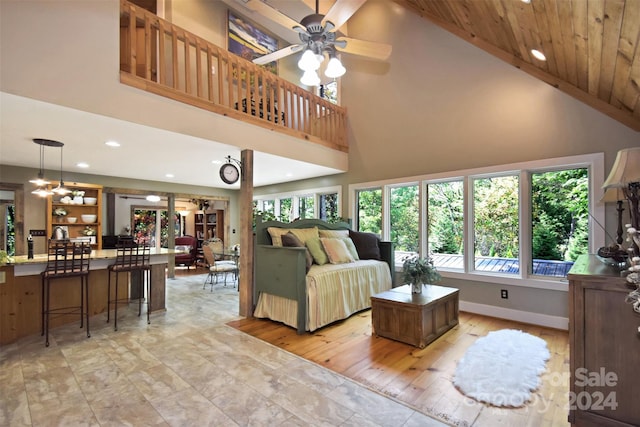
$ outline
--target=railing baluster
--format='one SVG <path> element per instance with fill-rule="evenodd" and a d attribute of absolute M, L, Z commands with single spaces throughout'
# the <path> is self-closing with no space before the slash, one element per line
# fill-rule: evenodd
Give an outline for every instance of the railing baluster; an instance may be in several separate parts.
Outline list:
<path fill-rule="evenodd" d="M 160 20 L 158 23 L 158 46 L 158 67 L 157 65 L 158 73 L 158 80 L 161 85 L 166 86 L 166 71 L 165 64 L 167 63 L 166 59 L 165 50 L 165 36 L 164 21 Z"/>
<path fill-rule="evenodd" d="M 192 87 L 191 64 L 191 47 L 189 37 L 187 33 L 183 31 L 184 43 L 184 58 L 185 58 L 184 62 L 185 84 L 185 91 L 188 95 L 192 93 Z"/>

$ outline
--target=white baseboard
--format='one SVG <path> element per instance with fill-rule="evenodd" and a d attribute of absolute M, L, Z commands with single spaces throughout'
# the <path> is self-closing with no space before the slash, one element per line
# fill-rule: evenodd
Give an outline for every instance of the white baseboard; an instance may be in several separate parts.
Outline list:
<path fill-rule="evenodd" d="M 477 314 L 506 319 L 515 321 L 563 330 L 568 330 L 568 318 L 523 311 L 500 307 L 464 301 L 459 301 L 459 310 Z"/>

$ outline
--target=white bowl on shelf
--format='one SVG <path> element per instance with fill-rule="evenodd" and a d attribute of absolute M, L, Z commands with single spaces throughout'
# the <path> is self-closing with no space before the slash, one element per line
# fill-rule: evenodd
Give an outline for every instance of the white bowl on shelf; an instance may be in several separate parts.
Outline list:
<path fill-rule="evenodd" d="M 97 201 L 97 198 L 89 197 L 84 197 L 84 204 L 89 205 L 95 205 Z"/>
<path fill-rule="evenodd" d="M 67 217 L 67 222 L 71 224 L 75 224 L 77 221 L 77 217 Z"/>
<path fill-rule="evenodd" d="M 82 214 L 81 216 L 83 224 L 84 223 L 95 223 L 97 219 L 97 215 L 93 214 Z"/>

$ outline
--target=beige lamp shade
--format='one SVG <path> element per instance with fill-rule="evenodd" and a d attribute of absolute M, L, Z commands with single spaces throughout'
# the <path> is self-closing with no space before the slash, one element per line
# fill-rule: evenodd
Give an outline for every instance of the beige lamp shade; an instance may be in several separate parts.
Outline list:
<path fill-rule="evenodd" d="M 626 197 L 621 187 L 609 187 L 608 189 L 607 187 L 603 196 L 600 200 L 601 203 L 611 203 L 626 200 Z"/>
<path fill-rule="evenodd" d="M 605 188 L 626 187 L 628 183 L 640 182 L 640 147 L 630 148 L 618 151 L 617 156 L 611 171 L 603 186 Z"/>

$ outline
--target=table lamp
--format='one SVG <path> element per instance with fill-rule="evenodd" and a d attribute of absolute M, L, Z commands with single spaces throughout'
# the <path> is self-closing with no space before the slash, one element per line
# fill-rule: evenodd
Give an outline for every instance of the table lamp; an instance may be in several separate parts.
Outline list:
<path fill-rule="evenodd" d="M 607 179 L 603 185 L 603 189 L 621 189 L 624 196 L 628 202 L 631 221 L 631 225 L 636 231 L 640 231 L 640 210 L 639 206 L 640 198 L 640 147 L 635 147 L 618 151 L 614 164 Z M 636 243 L 632 241 L 633 256 L 640 256 L 640 249 Z"/>

